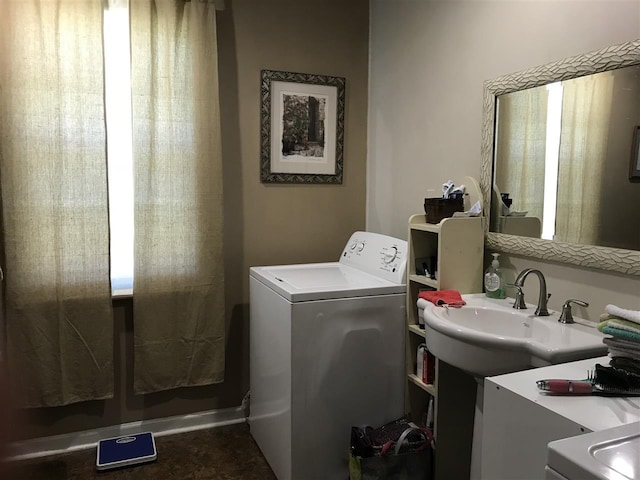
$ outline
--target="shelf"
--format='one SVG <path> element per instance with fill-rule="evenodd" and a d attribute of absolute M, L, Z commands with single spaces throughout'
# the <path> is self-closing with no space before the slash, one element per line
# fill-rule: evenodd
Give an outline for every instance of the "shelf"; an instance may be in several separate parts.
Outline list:
<path fill-rule="evenodd" d="M 419 387 L 431 395 L 435 397 L 436 393 L 436 390 L 433 384 L 427 384 L 423 382 L 414 374 L 409 374 L 408 377 L 411 382 Z"/>
<path fill-rule="evenodd" d="M 409 280 L 436 289 L 439 287 L 438 280 L 429 278 L 424 275 L 410 274 L 409 276 Z"/>
<path fill-rule="evenodd" d="M 439 233 L 440 229 L 440 224 L 432 224 L 424 222 L 420 222 L 418 223 L 410 223 L 409 227 L 414 230 L 427 231 L 425 232 Z"/>
<path fill-rule="evenodd" d="M 441 230 L 445 223 L 451 220 L 459 221 L 462 220 L 482 221 L 483 217 L 480 216 L 476 217 L 468 217 L 464 216 L 454 217 L 450 217 L 444 218 L 439 224 L 426 223 L 422 214 L 418 214 L 411 217 L 409 223 L 409 229 L 414 230 L 429 232 L 439 234 Z"/>
<path fill-rule="evenodd" d="M 416 356 L 419 345 L 426 342 L 426 334 L 419 324 L 419 310 L 416 304 L 421 291 L 456 289 L 460 294 L 482 292 L 484 245 L 484 217 L 459 217 L 445 218 L 438 224 L 427 223 L 423 212 L 409 217 L 407 237 L 408 247 L 407 253 L 406 298 L 407 326 L 405 360 L 405 368 L 407 379 L 405 383 L 406 411 L 414 420 L 426 418 L 428 407 L 433 400 L 434 432 L 442 447 L 435 459 L 434 480 L 448 480 L 452 478 L 463 478 L 464 468 L 458 458 L 458 452 L 467 452 L 471 443 L 468 437 L 465 413 L 457 410 L 468 400 L 475 401 L 475 389 L 473 395 L 467 390 L 468 376 L 458 369 L 433 359 L 433 384 L 425 384 L 416 374 Z M 469 195 L 465 200 L 465 208 L 469 208 L 479 200 L 482 205 L 482 195 L 476 180 L 471 177 L 464 177 L 463 181 L 455 184 L 466 184 Z M 417 274 L 416 261 L 428 262 L 430 270 L 435 256 L 438 280 Z M 462 383 L 464 396 L 459 397 L 457 383 Z M 463 425 L 464 436 L 460 437 L 456 432 Z"/>
<path fill-rule="evenodd" d="M 425 335 L 425 330 L 417 325 L 410 325 L 409 324 L 408 329 L 410 332 L 422 337 L 426 336 Z"/>

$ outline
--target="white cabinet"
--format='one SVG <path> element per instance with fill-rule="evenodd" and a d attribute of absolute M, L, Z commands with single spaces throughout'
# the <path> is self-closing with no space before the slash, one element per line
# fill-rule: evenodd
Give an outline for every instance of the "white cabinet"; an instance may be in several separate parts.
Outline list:
<path fill-rule="evenodd" d="M 468 477 L 468 462 L 465 457 L 470 457 L 473 411 L 475 400 L 475 383 L 473 379 L 459 370 L 441 362 L 435 361 L 435 381 L 431 384 L 424 383 L 416 375 L 417 346 L 425 342 L 425 330 L 420 325 L 416 303 L 419 293 L 424 290 L 458 290 L 461 294 L 482 292 L 482 279 L 484 238 L 482 217 L 461 217 L 447 218 L 438 224 L 426 223 L 424 214 L 416 214 L 409 218 L 408 231 L 407 283 L 407 349 L 406 353 L 407 383 L 407 409 L 414 421 L 423 424 L 431 396 L 435 400 L 436 470 L 436 479 L 461 478 Z M 427 269 L 426 275 L 422 272 L 423 264 Z M 435 279 L 429 276 L 433 269 Z"/>
<path fill-rule="evenodd" d="M 485 378 L 482 442 L 482 479 L 505 480 L 544 478 L 546 465 L 557 467 L 557 457 L 547 452 L 547 446 L 550 442 L 591 432 L 603 432 L 632 423 L 640 422 L 640 397 L 611 397 L 591 395 L 577 396 L 548 395 L 540 393 L 536 385 L 537 380 L 550 378 L 581 379 L 598 364 L 608 365 L 609 357 L 598 357 L 492 377 Z M 616 444 L 610 437 L 607 441 L 610 454 L 615 451 Z M 588 465 L 587 460 L 578 462 L 583 468 Z M 584 474 L 573 478 L 590 478 Z M 600 468 L 606 464 L 599 458 Z M 592 446 L 599 445 L 599 441 L 593 441 Z M 588 453 L 589 449 L 586 445 L 583 452 Z M 605 478 L 623 478 L 613 476 Z"/>

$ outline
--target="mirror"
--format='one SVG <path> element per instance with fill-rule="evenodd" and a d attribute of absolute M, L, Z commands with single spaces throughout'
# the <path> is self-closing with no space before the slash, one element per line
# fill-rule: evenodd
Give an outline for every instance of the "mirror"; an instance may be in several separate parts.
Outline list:
<path fill-rule="evenodd" d="M 630 177 L 634 136 L 640 121 L 640 39 L 485 82 L 481 183 L 486 212 L 491 214 L 485 243 L 494 250 L 640 276 L 640 214 L 636 208 L 640 203 L 640 184 Z"/>
<path fill-rule="evenodd" d="M 640 227 L 629 219 L 640 218 L 637 208 L 640 203 L 640 187 L 629 175 L 633 157 L 632 148 L 640 120 L 640 64 L 621 68 L 504 94 L 496 97 L 494 177 L 490 231 L 572 243 L 620 248 L 640 251 Z"/>

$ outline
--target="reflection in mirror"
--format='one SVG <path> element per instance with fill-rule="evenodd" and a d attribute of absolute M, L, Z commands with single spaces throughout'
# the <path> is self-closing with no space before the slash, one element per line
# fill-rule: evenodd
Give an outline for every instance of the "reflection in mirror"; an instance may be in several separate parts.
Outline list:
<path fill-rule="evenodd" d="M 630 182 L 628 173 L 634 132 L 640 121 L 640 66 L 636 65 L 501 95 L 497 97 L 496 138 L 492 231 L 580 244 L 640 250 L 640 229 L 637 222 L 640 218 L 640 184 Z"/>
<path fill-rule="evenodd" d="M 483 108 L 482 161 L 480 184 L 484 199 L 484 209 L 490 217 L 487 223 L 486 245 L 491 250 L 640 276 L 640 185 L 637 178 L 630 178 L 634 132 L 640 125 L 640 39 L 485 81 Z"/>

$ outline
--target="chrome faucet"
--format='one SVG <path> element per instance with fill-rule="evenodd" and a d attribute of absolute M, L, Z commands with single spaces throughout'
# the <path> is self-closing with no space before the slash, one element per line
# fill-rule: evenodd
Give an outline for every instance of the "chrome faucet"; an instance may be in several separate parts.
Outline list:
<path fill-rule="evenodd" d="M 551 295 L 547 293 L 546 281 L 542 272 L 536 269 L 529 268 L 522 271 L 515 280 L 514 285 L 518 291 L 516 301 L 513 306 L 513 308 L 520 309 L 526 308 L 524 300 L 524 295 L 522 289 L 526 277 L 531 273 L 537 274 L 540 284 L 538 305 L 534 315 L 541 316 L 548 316 L 550 315 L 548 311 L 547 304 L 548 299 Z"/>
<path fill-rule="evenodd" d="M 571 303 L 579 305 L 583 307 L 588 307 L 590 303 L 575 299 L 569 299 L 563 304 L 561 315 L 557 322 L 569 324 L 571 323 L 575 323 L 573 319 L 572 312 Z"/>

